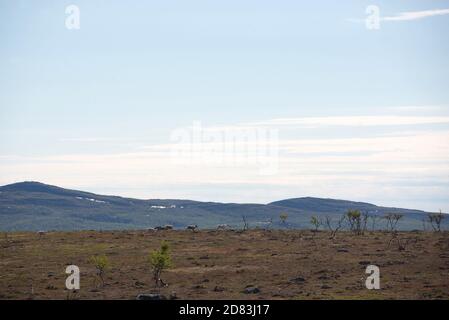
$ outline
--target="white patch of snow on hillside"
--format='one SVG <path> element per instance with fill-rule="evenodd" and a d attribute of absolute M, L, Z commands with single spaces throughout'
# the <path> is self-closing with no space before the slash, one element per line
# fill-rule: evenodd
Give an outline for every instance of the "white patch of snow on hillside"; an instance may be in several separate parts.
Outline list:
<path fill-rule="evenodd" d="M 150 207 L 150 208 L 155 209 L 165 209 L 169 208 L 170 209 L 174 209 L 178 207 L 175 205 L 164 206 L 162 205 L 153 205 L 151 206 Z M 184 207 L 179 207 L 182 208 Z"/>
<path fill-rule="evenodd" d="M 98 203 L 107 203 L 104 201 L 91 198 L 76 197 L 76 199 L 83 200 L 85 200 Z"/>

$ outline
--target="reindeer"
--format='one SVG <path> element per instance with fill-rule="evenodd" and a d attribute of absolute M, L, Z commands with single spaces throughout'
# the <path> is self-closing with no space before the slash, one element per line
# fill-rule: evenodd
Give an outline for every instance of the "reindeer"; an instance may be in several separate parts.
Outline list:
<path fill-rule="evenodd" d="M 192 230 L 193 232 L 197 231 L 198 227 L 196 224 L 194 225 L 189 225 L 185 228 L 188 230 Z"/>

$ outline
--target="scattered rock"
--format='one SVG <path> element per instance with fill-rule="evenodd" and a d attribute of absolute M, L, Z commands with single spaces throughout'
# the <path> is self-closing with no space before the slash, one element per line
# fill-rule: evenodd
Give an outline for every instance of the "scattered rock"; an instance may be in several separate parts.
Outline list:
<path fill-rule="evenodd" d="M 332 287 L 328 285 L 323 285 L 322 284 L 321 289 L 331 289 Z"/>
<path fill-rule="evenodd" d="M 247 294 L 255 294 L 260 293 L 260 289 L 256 287 L 247 287 L 246 289 L 245 287 L 244 293 Z"/>
<path fill-rule="evenodd" d="M 298 283 L 302 283 L 306 281 L 305 278 L 301 277 L 297 277 L 289 280 L 291 281 L 289 282 Z"/>
<path fill-rule="evenodd" d="M 167 299 L 164 295 L 160 294 L 155 294 L 149 293 L 147 294 L 139 294 L 136 298 L 136 300 L 167 300 Z"/>
<path fill-rule="evenodd" d="M 197 285 L 192 288 L 194 289 L 205 289 L 205 286 L 201 285 Z"/>
<path fill-rule="evenodd" d="M 337 249 L 337 252 L 349 252 L 349 250 L 345 248 L 341 248 Z"/>
<path fill-rule="evenodd" d="M 225 291 L 225 288 L 219 286 L 215 286 L 213 290 L 215 292 L 221 292 Z"/>

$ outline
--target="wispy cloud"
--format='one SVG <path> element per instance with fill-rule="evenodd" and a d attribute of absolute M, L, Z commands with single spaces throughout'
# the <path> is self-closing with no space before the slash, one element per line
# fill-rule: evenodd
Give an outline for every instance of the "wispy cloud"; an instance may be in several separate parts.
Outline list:
<path fill-rule="evenodd" d="M 420 112 L 439 111 L 448 110 L 449 106 L 443 105 L 437 105 L 419 106 L 415 106 L 412 105 L 408 106 L 395 106 L 386 108 L 389 110 L 404 112 Z"/>
<path fill-rule="evenodd" d="M 411 125 L 434 124 L 438 124 L 449 123 L 449 117 L 441 116 L 436 117 L 434 116 L 396 116 L 344 116 L 314 117 L 292 118 L 282 118 L 252 123 L 252 125 L 281 126 L 304 126 L 308 127 L 329 126 L 392 126 Z"/>
<path fill-rule="evenodd" d="M 397 15 L 393 16 L 382 17 L 381 20 L 386 21 L 408 21 L 421 19 L 435 16 L 448 15 L 449 13 L 449 9 L 435 9 L 431 10 L 415 11 L 402 12 Z"/>
<path fill-rule="evenodd" d="M 431 209 L 435 204 L 428 204 L 436 197 L 446 200 L 449 189 L 449 127 L 440 125 L 449 123 L 449 117 L 375 115 L 363 116 L 286 118 L 216 127 L 204 127 L 202 133 L 207 131 L 240 130 L 242 126 L 250 128 L 271 127 L 279 128 L 278 155 L 279 170 L 274 175 L 261 175 L 257 165 L 266 161 L 257 153 L 248 152 L 237 144 L 231 162 L 223 161 L 228 155 L 222 139 L 201 140 L 200 148 L 196 148 L 195 141 L 184 146 L 192 153 L 173 155 L 173 148 L 178 147 L 178 140 L 151 145 L 128 152 L 116 152 L 108 154 L 81 153 L 40 156 L 0 156 L 0 184 L 26 180 L 36 180 L 68 187 L 103 192 L 112 186 L 122 188 L 112 193 L 145 198 L 187 198 L 228 201 L 243 201 L 267 202 L 279 198 L 307 195 L 327 196 L 370 201 L 377 199 L 399 206 L 414 207 L 416 202 L 423 209 Z M 351 130 L 357 126 L 382 127 L 382 136 L 377 131 L 367 130 L 366 135 L 359 135 L 357 130 L 350 136 L 337 132 L 347 127 Z M 437 203 L 443 210 L 449 208 L 447 200 Z M 327 131 L 327 126 L 337 126 L 336 130 Z M 198 156 L 202 157 L 199 162 L 191 160 Z M 291 131 L 290 135 L 283 134 L 283 130 Z"/>
<path fill-rule="evenodd" d="M 438 16 L 449 15 L 449 8 L 447 9 L 436 9 L 417 11 L 413 11 L 401 12 L 398 14 L 389 16 L 379 17 L 379 21 L 388 21 L 392 22 L 405 21 L 409 21 L 418 20 L 426 18 Z M 357 23 L 365 23 L 366 18 L 350 18 L 346 21 Z"/>
<path fill-rule="evenodd" d="M 134 140 L 130 139 L 115 137 L 76 137 L 74 138 L 60 138 L 59 141 L 62 142 L 73 142 L 88 143 L 109 142 L 124 142 L 135 141 L 135 138 Z"/>
<path fill-rule="evenodd" d="M 426 125 L 449 124 L 449 116 L 415 116 L 393 115 L 363 115 L 361 116 L 329 116 L 307 117 L 300 117 L 278 118 L 256 121 L 238 123 L 231 125 L 227 125 L 205 126 L 200 128 L 205 132 L 222 132 L 227 131 L 231 132 L 243 130 L 253 130 L 258 128 L 275 127 L 273 128 L 290 127 L 311 129 L 321 127 L 392 127 Z M 421 109 L 414 109 L 406 107 L 403 110 L 398 108 L 391 108 L 391 110 L 398 111 L 415 111 Z M 425 110 L 423 106 L 421 110 Z"/>

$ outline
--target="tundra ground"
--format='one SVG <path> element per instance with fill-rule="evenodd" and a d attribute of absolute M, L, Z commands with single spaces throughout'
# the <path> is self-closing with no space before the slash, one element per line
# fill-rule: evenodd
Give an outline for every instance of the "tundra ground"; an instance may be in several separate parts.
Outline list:
<path fill-rule="evenodd" d="M 138 294 L 159 292 L 167 296 L 174 295 L 182 299 L 449 299 L 449 232 L 399 232 L 399 241 L 390 242 L 391 234 L 384 232 L 372 232 L 359 236 L 346 232 L 338 233 L 336 238 L 332 240 L 328 232 L 288 230 L 210 231 L 114 231 L 51 232 L 41 235 L 34 233 L 5 233 L 0 240 L 0 299 L 66 299 L 69 293 L 65 288 L 65 267 L 74 263 L 81 269 L 81 287 L 78 293 L 69 298 L 82 299 L 134 299 Z M 158 290 L 153 284 L 148 258 L 150 252 L 158 248 L 164 239 L 170 243 L 173 267 L 163 273 L 161 278 L 169 285 Z M 106 273 L 104 286 L 99 286 L 94 267 L 90 261 L 91 256 L 104 254 L 108 257 L 111 267 Z M 369 290 L 365 288 L 366 268 L 370 263 L 380 267 L 380 290 Z M 261 292 L 248 294 L 243 291 L 249 286 L 258 288 Z"/>

